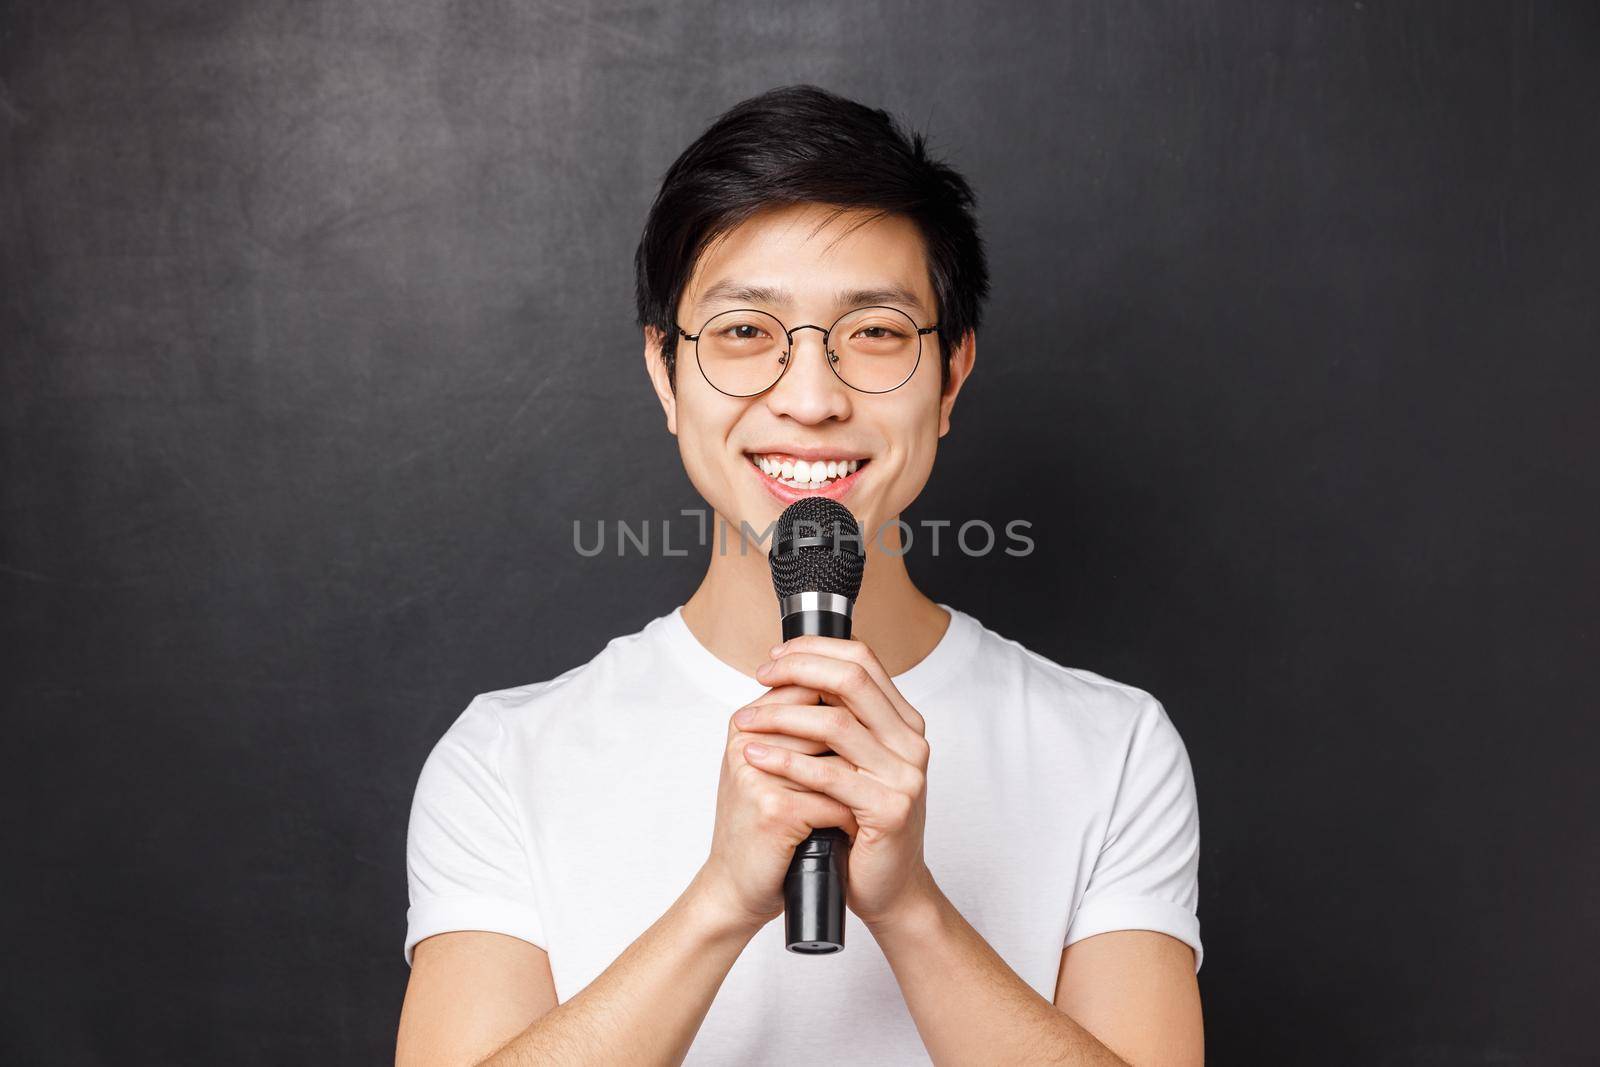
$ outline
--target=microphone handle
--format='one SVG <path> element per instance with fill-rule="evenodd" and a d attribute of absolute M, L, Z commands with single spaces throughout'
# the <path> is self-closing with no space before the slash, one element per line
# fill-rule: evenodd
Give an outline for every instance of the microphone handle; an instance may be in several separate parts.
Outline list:
<path fill-rule="evenodd" d="M 787 950 L 804 954 L 828 954 L 844 950 L 847 859 L 850 846 L 848 835 L 837 826 L 815 829 L 796 849 L 784 881 L 786 944 Z M 801 610 L 782 618 L 783 641 L 802 635 L 816 635 L 846 639 L 851 637 L 851 615 L 825 610 Z"/>

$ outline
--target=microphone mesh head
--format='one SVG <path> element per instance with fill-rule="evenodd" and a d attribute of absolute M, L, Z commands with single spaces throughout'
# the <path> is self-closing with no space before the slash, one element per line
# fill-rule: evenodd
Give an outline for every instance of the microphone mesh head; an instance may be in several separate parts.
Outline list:
<path fill-rule="evenodd" d="M 782 512 L 775 526 L 772 549 L 769 556 L 775 591 L 780 599 L 802 592 L 821 592 L 838 594 L 854 601 L 859 592 L 864 568 L 864 545 L 860 528 L 850 511 L 835 500 L 819 496 L 808 496 L 792 503 Z M 822 537 L 828 543 L 793 546 L 790 542 Z"/>

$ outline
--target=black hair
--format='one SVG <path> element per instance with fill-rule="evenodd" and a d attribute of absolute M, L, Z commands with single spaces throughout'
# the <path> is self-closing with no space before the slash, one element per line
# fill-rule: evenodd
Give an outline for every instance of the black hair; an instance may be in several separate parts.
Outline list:
<path fill-rule="evenodd" d="M 947 375 L 950 354 L 966 333 L 978 327 L 989 286 L 986 256 L 973 212 L 975 197 L 969 184 L 954 168 L 928 154 L 924 133 L 906 134 L 892 116 L 810 84 L 779 87 L 742 101 L 723 114 L 672 163 L 649 212 L 635 256 L 638 326 L 653 326 L 664 334 L 662 353 L 669 375 L 675 378 L 677 306 L 698 259 L 709 244 L 768 206 L 813 203 L 871 211 L 864 222 L 887 215 L 904 215 L 918 227 L 926 245 L 927 265 L 936 298 L 942 374 Z"/>

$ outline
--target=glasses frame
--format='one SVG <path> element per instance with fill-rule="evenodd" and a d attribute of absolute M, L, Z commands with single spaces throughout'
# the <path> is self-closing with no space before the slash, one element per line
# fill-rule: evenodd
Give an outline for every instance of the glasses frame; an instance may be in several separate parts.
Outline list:
<path fill-rule="evenodd" d="M 899 308 L 886 305 L 865 305 L 843 313 L 826 330 L 813 324 L 803 324 L 789 329 L 775 314 L 760 308 L 735 308 L 717 312 L 705 321 L 697 332 L 691 335 L 675 322 L 674 327 L 684 339 L 694 343 L 696 364 L 704 380 L 715 390 L 724 395 L 736 398 L 748 398 L 758 396 L 774 388 L 788 371 L 794 346 L 794 334 L 810 328 L 821 333 L 827 364 L 838 380 L 852 390 L 871 395 L 879 395 L 896 390 L 906 384 L 919 368 L 923 336 L 938 330 L 938 322 L 925 327 L 918 326 L 910 314 Z M 700 355 L 698 344 L 701 334 L 716 318 L 741 311 L 753 312 L 767 316 L 777 322 L 785 337 L 785 347 L 779 360 L 781 368 L 770 384 L 754 392 L 742 394 L 728 392 L 716 385 L 704 368 Z M 904 316 L 916 328 L 917 354 L 912 367 L 904 379 L 887 389 L 867 390 L 854 385 L 845 379 L 836 368 L 839 358 L 829 344 L 833 332 L 844 319 L 863 311 L 875 309 L 894 311 Z"/>

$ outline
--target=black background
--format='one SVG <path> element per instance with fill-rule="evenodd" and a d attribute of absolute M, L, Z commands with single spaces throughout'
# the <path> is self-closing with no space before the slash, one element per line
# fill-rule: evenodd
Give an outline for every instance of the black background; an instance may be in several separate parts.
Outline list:
<path fill-rule="evenodd" d="M 329 2 L 6 4 L 0 28 L 0 446 L 3 450 L 7 987 L 0 1005 L 0 1057 L 11 1063 L 379 1063 L 389 1057 L 404 983 L 404 833 L 411 792 L 426 752 L 475 693 L 551 677 L 684 599 L 698 580 L 698 560 L 575 555 L 572 521 L 660 519 L 697 504 L 643 375 L 632 304 L 631 254 L 661 173 L 724 107 L 773 85 L 809 80 L 903 115 L 973 180 L 996 281 L 978 363 L 918 516 L 1033 521 L 1033 557 L 911 557 L 924 588 L 1049 657 L 1149 689 L 1164 701 L 1191 750 L 1202 808 L 1203 990 L 1212 1063 L 1551 1064 L 1591 1061 L 1600 917 L 1594 678 L 1600 143 L 1600 9 L 1593 4 L 1194 2 L 916 5 Z"/>

